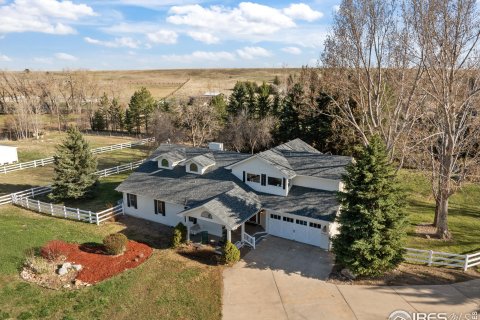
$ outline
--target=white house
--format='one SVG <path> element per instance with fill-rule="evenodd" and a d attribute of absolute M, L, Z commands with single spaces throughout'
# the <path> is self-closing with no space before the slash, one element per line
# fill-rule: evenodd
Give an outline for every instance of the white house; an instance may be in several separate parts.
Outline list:
<path fill-rule="evenodd" d="M 17 147 L 7 146 L 0 145 L 0 165 L 11 164 L 17 162 L 18 162 Z"/>
<path fill-rule="evenodd" d="M 349 157 L 323 154 L 299 139 L 296 139 L 266 151 L 254 155 L 225 151 L 217 145 L 213 145 L 209 148 L 193 148 L 177 145 L 165 144 L 160 146 L 151 158 L 118 186 L 117 190 L 123 193 L 124 209 L 126 214 L 172 226 L 181 222 L 187 225 L 189 235 L 204 231 L 215 237 L 223 237 L 240 245 L 247 244 L 254 247 L 258 236 L 269 234 L 329 249 L 331 236 L 337 232 L 335 218 L 339 211 L 336 192 L 342 189 L 341 175 L 345 172 L 344 167 L 353 160 Z"/>

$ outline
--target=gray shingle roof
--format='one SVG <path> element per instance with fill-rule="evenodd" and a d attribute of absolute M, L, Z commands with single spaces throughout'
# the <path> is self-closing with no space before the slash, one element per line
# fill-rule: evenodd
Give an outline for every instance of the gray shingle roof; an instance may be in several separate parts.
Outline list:
<path fill-rule="evenodd" d="M 205 203 L 201 205 L 218 218 L 228 227 L 232 229 L 248 219 L 262 209 L 262 205 L 257 195 L 252 192 L 248 192 L 237 186 L 235 186 L 230 190 L 217 196 L 214 198 L 205 202 Z"/>
<path fill-rule="evenodd" d="M 176 166 L 171 170 L 159 169 L 156 162 L 148 161 L 143 164 L 115 189 L 118 191 L 135 194 L 168 202 L 175 203 L 193 208 L 202 205 L 206 205 L 217 214 L 225 213 L 224 217 L 229 224 L 238 223 L 249 218 L 259 206 L 281 212 L 303 216 L 332 222 L 339 207 L 334 193 L 296 186 L 292 187 L 287 197 L 259 193 L 237 179 L 225 167 L 246 159 L 252 155 L 226 151 L 217 151 L 204 148 L 190 148 L 179 145 L 163 144 L 151 156 L 151 160 L 167 154 L 173 158 L 178 154 L 186 159 L 194 160 L 200 164 L 213 164 L 208 171 L 201 175 L 187 173 L 183 166 Z M 300 140 L 296 139 L 273 149 L 263 152 L 257 155 L 288 174 L 288 176 L 299 175 L 319 176 L 331 179 L 339 179 L 344 170 L 343 166 L 352 158 L 322 154 Z"/>
<path fill-rule="evenodd" d="M 173 162 L 177 163 L 186 159 L 185 148 L 181 148 L 173 150 L 161 154 L 151 159 L 157 161 L 161 159 L 165 159 L 169 161 L 169 162 Z"/>

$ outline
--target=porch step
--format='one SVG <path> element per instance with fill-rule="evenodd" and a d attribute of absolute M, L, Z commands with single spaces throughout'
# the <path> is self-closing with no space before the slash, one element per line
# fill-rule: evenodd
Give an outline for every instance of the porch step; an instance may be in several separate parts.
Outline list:
<path fill-rule="evenodd" d="M 258 244 L 269 235 L 268 234 L 267 232 L 258 232 L 253 235 L 255 238 L 255 242 L 256 246 Z"/>

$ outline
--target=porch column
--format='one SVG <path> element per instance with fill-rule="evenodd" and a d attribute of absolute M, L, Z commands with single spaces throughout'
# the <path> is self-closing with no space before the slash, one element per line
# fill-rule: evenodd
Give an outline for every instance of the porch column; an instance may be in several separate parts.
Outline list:
<path fill-rule="evenodd" d="M 186 225 L 187 229 L 186 240 L 188 243 L 190 240 L 190 226 L 187 222 L 187 227 Z"/>
<path fill-rule="evenodd" d="M 241 241 L 244 242 L 245 227 L 245 223 L 242 223 L 241 226 Z"/>
<path fill-rule="evenodd" d="M 231 242 L 231 230 L 229 229 L 227 229 L 227 241 Z"/>

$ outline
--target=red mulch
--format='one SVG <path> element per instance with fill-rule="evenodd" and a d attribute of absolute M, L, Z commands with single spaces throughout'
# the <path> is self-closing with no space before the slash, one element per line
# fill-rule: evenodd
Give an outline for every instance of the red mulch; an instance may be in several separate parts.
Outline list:
<path fill-rule="evenodd" d="M 102 246 L 98 245 L 94 246 L 86 244 L 82 245 L 63 242 L 62 252 L 66 255 L 66 261 L 84 266 L 75 278 L 87 283 L 93 284 L 116 275 L 127 269 L 131 269 L 137 267 L 150 257 L 153 251 L 150 247 L 144 244 L 129 240 L 127 245 L 127 249 L 123 255 L 113 256 L 103 253 Z"/>

